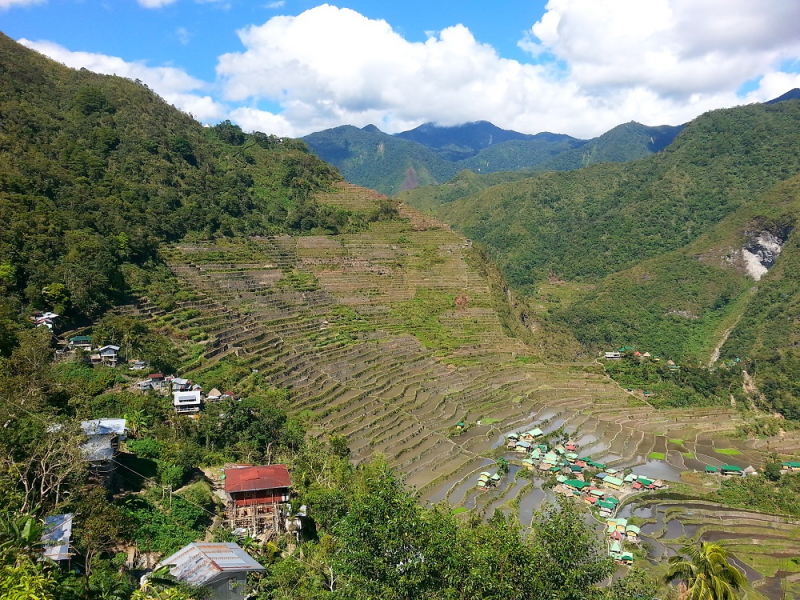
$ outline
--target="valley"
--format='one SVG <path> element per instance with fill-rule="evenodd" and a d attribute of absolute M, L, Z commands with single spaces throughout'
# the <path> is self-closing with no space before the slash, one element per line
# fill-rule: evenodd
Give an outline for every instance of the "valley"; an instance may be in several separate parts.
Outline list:
<path fill-rule="evenodd" d="M 156 327 L 168 326 L 209 335 L 203 353 L 180 376 L 202 381 L 228 359 L 275 387 L 289 389 L 291 412 L 304 418 L 312 436 L 344 435 L 357 462 L 380 454 L 399 471 L 424 505 L 445 502 L 456 510 L 490 517 L 498 509 L 528 525 L 536 511 L 555 498 L 544 477 L 527 471 L 519 453 L 505 451 L 505 433 L 540 427 L 546 435 L 557 433 L 575 440 L 579 453 L 611 467 L 662 480 L 686 494 L 707 493 L 682 483 L 682 473 L 703 473 L 707 466 L 762 467 L 770 450 L 789 455 L 800 451 L 798 432 L 757 439 L 737 437 L 743 415 L 731 407 L 654 409 L 646 400 L 625 391 L 602 373 L 601 361 L 556 362 L 537 356 L 535 349 L 508 335 L 498 314 L 490 282 L 479 274 L 470 242 L 441 223 L 406 206 L 400 206 L 400 220 L 374 223 L 363 233 L 334 236 L 274 237 L 214 243 L 172 245 L 164 254 L 182 286 L 198 295 L 167 312 L 148 304 L 119 310 L 146 318 Z M 367 214 L 381 198 L 374 192 L 340 183 L 334 192 L 318 195 L 319 202 Z M 713 528 L 718 517 L 695 511 L 683 539 L 737 539 Z M 510 462 L 510 472 L 486 492 L 475 487 L 480 473 L 492 468 L 500 457 Z M 654 565 L 675 539 L 649 526 L 644 529 Z M 737 553 L 743 564 L 760 566 L 758 555 L 741 548 Z M 668 499 L 653 505 L 677 518 Z M 782 544 L 770 546 L 785 551 L 795 546 L 789 533 Z M 743 530 L 752 525 L 748 515 L 740 517 Z M 654 501 L 633 496 L 634 505 Z M 775 583 L 762 578 L 767 588 Z"/>

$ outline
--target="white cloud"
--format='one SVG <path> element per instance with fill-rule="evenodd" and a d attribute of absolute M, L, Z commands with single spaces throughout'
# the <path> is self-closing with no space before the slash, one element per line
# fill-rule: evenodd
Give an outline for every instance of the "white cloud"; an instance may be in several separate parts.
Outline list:
<path fill-rule="evenodd" d="M 46 2 L 46 0 L 0 0 L 0 9 L 7 9 L 16 6 L 28 6 L 36 4 L 40 4 Z"/>
<path fill-rule="evenodd" d="M 410 43 L 384 21 L 369 19 L 354 11 L 323 4 L 296 16 L 276 16 L 260 26 L 251 26 L 237 32 L 245 51 L 221 55 L 217 69 L 227 101 L 251 104 L 266 99 L 281 106 L 279 125 L 300 134 L 347 123 L 362 126 L 371 122 L 392 133 L 430 120 L 449 125 L 482 119 L 524 132 L 555 131 L 589 138 L 629 119 L 651 124 L 682 123 L 707 110 L 773 97 L 779 85 L 797 80 L 793 76 L 779 73 L 780 62 L 800 58 L 800 2 L 787 0 L 765 3 L 737 0 L 550 0 L 542 18 L 519 44 L 537 57 L 537 65 L 501 58 L 493 48 L 476 40 L 466 27 L 456 24 L 428 37 L 426 42 Z M 759 88 L 742 99 L 735 93 L 745 82 L 761 78 Z M 252 121 L 261 112 L 250 108 L 242 114 Z M 263 122 L 274 123 L 276 115 L 268 113 Z"/>
<path fill-rule="evenodd" d="M 294 137 L 298 135 L 295 128 L 284 116 L 275 114 L 270 112 L 248 107 L 239 107 L 230 112 L 229 118 L 239 124 L 246 132 L 259 131 L 284 137 Z"/>
<path fill-rule="evenodd" d="M 286 4 L 285 0 L 276 0 L 278 1 L 271 2 L 266 5 L 265 4 L 265 8 L 272 9 L 276 9 L 281 8 Z"/>
<path fill-rule="evenodd" d="M 137 0 L 140 6 L 150 9 L 155 8 L 160 8 L 172 4 L 177 0 Z"/>
<path fill-rule="evenodd" d="M 191 35 L 187 28 L 183 27 L 178 27 L 175 33 L 178 40 L 182 45 L 188 45 L 191 39 Z"/>
<path fill-rule="evenodd" d="M 800 3 L 789 0 L 754 4 L 751 0 L 615 0 L 549 0 L 544 17 L 531 28 L 532 37 L 520 44 L 535 54 L 548 53 L 569 66 L 569 78 L 588 91 L 602 93 L 609 88 L 634 88 L 642 86 L 661 96 L 686 100 L 693 95 L 731 93 L 746 81 L 770 71 L 782 59 L 800 56 Z"/>
<path fill-rule="evenodd" d="M 210 87 L 206 83 L 192 77 L 182 70 L 174 67 L 151 67 L 142 62 L 129 62 L 118 57 L 86 52 L 73 52 L 53 42 L 43 41 L 36 42 L 20 38 L 20 43 L 72 68 L 85 68 L 91 71 L 104 74 L 112 74 L 143 82 L 170 103 L 185 111 L 191 113 L 201 121 L 215 121 L 223 118 L 226 111 L 224 106 L 207 95 L 201 95 L 196 93 Z"/>

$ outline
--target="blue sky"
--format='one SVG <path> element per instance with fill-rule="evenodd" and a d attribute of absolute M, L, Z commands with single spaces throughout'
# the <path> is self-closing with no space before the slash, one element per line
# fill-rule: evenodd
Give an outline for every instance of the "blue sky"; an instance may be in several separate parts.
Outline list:
<path fill-rule="evenodd" d="M 682 123 L 707 110 L 768 99 L 800 85 L 800 1 L 783 0 L 760 3 L 745 0 L 527 0 L 438 2 L 357 0 L 326 5 L 306 0 L 244 2 L 235 0 L 0 0 L 0 31 L 69 66 L 139 78 L 172 103 L 207 123 L 229 118 L 245 127 L 285 135 L 299 135 L 342 124 L 374 124 L 392 133 L 430 121 L 451 124 L 482 119 L 523 132 L 553 131 L 584 137 L 596 135 L 620 123 L 635 120 L 653 125 Z"/>

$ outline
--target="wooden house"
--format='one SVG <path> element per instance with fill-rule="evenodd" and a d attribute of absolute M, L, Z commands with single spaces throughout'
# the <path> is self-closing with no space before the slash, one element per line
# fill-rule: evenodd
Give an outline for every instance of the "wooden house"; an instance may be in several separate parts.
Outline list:
<path fill-rule="evenodd" d="M 88 440 L 80 447 L 93 475 L 106 485 L 110 484 L 116 468 L 115 457 L 119 449 L 119 442 L 125 438 L 126 419 L 95 419 L 81 422 L 81 429 Z"/>
<path fill-rule="evenodd" d="M 290 494 L 291 480 L 286 465 L 279 464 L 266 466 L 244 466 L 225 469 L 225 492 L 228 499 L 227 518 L 231 530 L 245 529 L 254 537 L 264 535 L 270 536 L 285 530 L 285 521 Z"/>

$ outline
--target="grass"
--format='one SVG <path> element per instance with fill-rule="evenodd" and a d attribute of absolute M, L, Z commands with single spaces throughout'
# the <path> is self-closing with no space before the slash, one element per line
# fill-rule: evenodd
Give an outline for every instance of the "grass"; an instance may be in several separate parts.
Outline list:
<path fill-rule="evenodd" d="M 673 444 L 680 445 L 682 446 L 684 444 L 684 440 L 675 438 L 677 439 L 669 439 L 669 442 Z"/>
<path fill-rule="evenodd" d="M 490 425 L 501 422 L 500 421 L 500 419 L 492 418 L 485 418 L 481 419 L 481 424 L 486 425 Z"/>
<path fill-rule="evenodd" d="M 694 459 L 695 458 L 695 454 L 687 451 L 688 452 L 683 452 L 681 453 L 684 458 Z"/>
<path fill-rule="evenodd" d="M 740 451 L 734 448 L 723 448 L 721 449 L 715 449 L 715 453 L 722 454 L 728 456 L 734 456 L 741 455 Z"/>
<path fill-rule="evenodd" d="M 650 452 L 648 456 L 648 458 L 654 459 L 657 460 L 665 460 L 666 456 L 665 453 L 659 452 Z"/>
<path fill-rule="evenodd" d="M 464 507 L 458 507 L 454 509 L 451 512 L 452 515 L 456 515 L 461 514 L 465 512 L 468 512 L 468 509 Z"/>

